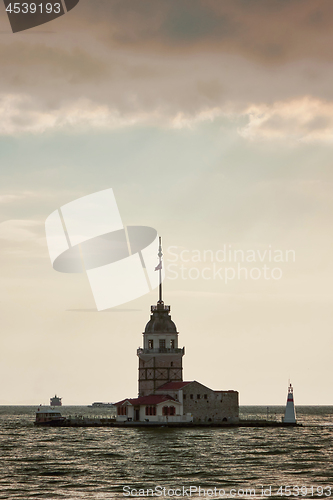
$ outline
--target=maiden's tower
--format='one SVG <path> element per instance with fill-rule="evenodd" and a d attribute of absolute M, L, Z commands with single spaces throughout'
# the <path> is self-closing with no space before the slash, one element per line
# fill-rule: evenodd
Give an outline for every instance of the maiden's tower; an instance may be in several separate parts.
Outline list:
<path fill-rule="evenodd" d="M 151 316 L 143 333 L 143 347 L 137 350 L 139 361 L 138 397 L 125 399 L 117 403 L 117 421 L 132 421 L 205 422 L 220 423 L 237 422 L 239 418 L 238 392 L 233 390 L 221 391 L 215 391 L 196 381 L 183 381 L 183 369 L 182 362 L 185 351 L 185 347 L 179 347 L 179 334 L 175 324 L 170 317 L 170 306 L 164 304 L 162 297 L 162 251 L 160 238 L 159 253 L 159 263 L 156 268 L 159 272 L 159 298 L 157 304 L 151 306 Z"/>

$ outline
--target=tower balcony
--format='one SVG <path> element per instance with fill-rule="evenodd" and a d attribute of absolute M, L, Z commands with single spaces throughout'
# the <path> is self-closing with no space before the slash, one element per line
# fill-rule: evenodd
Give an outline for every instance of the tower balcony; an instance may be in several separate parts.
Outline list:
<path fill-rule="evenodd" d="M 162 311 L 170 312 L 170 306 L 168 305 L 164 305 L 164 303 L 159 303 L 156 305 L 152 305 L 151 308 L 151 312 Z"/>
<path fill-rule="evenodd" d="M 184 355 L 185 353 L 185 347 L 181 348 L 146 348 L 148 349 L 142 348 L 138 348 L 137 350 L 137 354 L 138 356 L 144 354 L 153 354 L 151 355 L 158 354 L 179 354 Z"/>

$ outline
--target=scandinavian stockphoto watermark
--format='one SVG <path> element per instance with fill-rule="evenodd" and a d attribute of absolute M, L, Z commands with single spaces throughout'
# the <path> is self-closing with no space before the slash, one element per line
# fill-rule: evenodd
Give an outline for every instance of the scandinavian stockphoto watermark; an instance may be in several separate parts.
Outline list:
<path fill-rule="evenodd" d="M 241 249 L 225 244 L 216 250 L 191 250 L 173 246 L 167 248 L 162 262 L 162 253 L 157 232 L 154 228 L 143 226 L 123 226 L 120 214 L 113 191 L 109 188 L 83 197 L 65 204 L 49 215 L 45 222 L 46 237 L 52 266 L 57 271 L 64 273 L 86 273 L 95 301 L 97 310 L 103 310 L 123 304 L 149 293 L 159 285 L 167 273 L 169 280 L 219 280 L 227 284 L 234 280 L 281 280 L 284 266 L 295 261 L 295 251 L 274 248 L 270 245 L 260 249 Z"/>
<path fill-rule="evenodd" d="M 49 215 L 45 222 L 46 237 L 52 266 L 57 271 L 64 273 L 86 273 L 98 311 L 103 310 L 123 304 L 146 294 L 157 287 L 163 279 L 165 274 L 158 257 L 159 249 L 159 239 L 156 229 L 145 226 L 124 226 L 120 214 L 113 191 L 109 188 L 83 197 L 68 203 L 59 208 Z"/>
<path fill-rule="evenodd" d="M 171 280 L 175 280 L 179 279 L 186 280 L 220 280 L 227 284 L 234 280 L 280 280 L 283 275 L 283 266 L 295 262 L 296 258 L 295 250 L 274 248 L 269 244 L 266 248 L 254 249 L 245 249 L 237 248 L 230 244 L 225 244 L 216 250 L 204 249 L 206 250 L 180 248 L 176 246 L 168 246 L 165 258 L 166 262 L 167 278 Z"/>

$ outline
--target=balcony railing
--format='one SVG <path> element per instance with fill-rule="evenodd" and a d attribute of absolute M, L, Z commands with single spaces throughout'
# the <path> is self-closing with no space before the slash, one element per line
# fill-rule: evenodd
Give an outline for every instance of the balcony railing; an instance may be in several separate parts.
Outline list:
<path fill-rule="evenodd" d="M 153 348 L 149 349 L 139 348 L 137 350 L 137 355 L 142 354 L 161 354 L 165 353 L 172 354 L 180 354 L 180 352 L 183 356 L 185 353 L 185 347 L 181 348 Z"/>
<path fill-rule="evenodd" d="M 170 306 L 162 304 L 158 305 L 152 305 L 151 308 L 151 312 L 158 311 L 158 310 L 162 310 L 170 312 Z"/>

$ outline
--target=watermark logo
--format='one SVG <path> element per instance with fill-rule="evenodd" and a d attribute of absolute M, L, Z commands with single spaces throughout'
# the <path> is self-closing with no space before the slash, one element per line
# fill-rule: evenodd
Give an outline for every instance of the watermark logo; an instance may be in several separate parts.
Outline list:
<path fill-rule="evenodd" d="M 74 8 L 79 2 L 79 0 L 42 0 L 34 1 L 28 0 L 16 1 L 4 0 L 5 7 L 11 26 L 13 33 L 23 31 L 49 22 L 65 14 Z"/>
<path fill-rule="evenodd" d="M 217 250 L 201 250 L 195 249 L 191 250 L 172 246 L 168 247 L 166 254 L 166 266 L 168 279 L 173 280 L 181 279 L 182 280 L 218 280 L 227 284 L 235 280 L 280 280 L 283 275 L 283 266 L 288 263 L 295 262 L 296 255 L 294 250 L 285 250 L 274 248 L 270 244 L 266 248 L 258 249 L 243 249 L 235 248 L 230 244 L 225 244 Z"/>
<path fill-rule="evenodd" d="M 63 206 L 52 213 L 45 222 L 46 237 L 52 266 L 57 271 L 65 273 L 75 273 L 86 272 L 96 304 L 97 310 L 103 310 L 123 304 L 146 294 L 159 285 L 159 275 L 164 279 L 164 268 L 161 273 L 154 271 L 159 268 L 158 255 L 159 242 L 157 231 L 151 227 L 141 226 L 128 226 L 124 228 L 112 188 L 77 199 Z"/>

